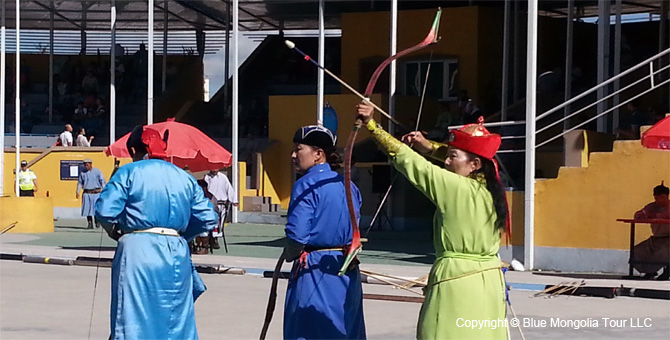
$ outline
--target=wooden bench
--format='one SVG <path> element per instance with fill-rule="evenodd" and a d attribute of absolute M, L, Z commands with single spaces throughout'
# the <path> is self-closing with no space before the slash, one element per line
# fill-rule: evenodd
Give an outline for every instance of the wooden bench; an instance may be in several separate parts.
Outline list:
<path fill-rule="evenodd" d="M 629 264 L 629 271 L 628 278 L 633 278 L 633 264 L 652 264 L 663 265 L 666 269 L 664 270 L 669 270 L 668 266 L 668 262 L 650 261 L 638 261 L 634 260 L 635 234 L 635 224 L 670 224 L 670 219 L 617 219 L 618 222 L 629 223 L 630 225 L 630 239 Z"/>

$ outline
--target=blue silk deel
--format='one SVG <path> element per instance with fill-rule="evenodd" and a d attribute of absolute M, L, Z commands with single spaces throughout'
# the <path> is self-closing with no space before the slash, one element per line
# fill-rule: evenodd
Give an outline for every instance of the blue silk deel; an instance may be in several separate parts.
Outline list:
<path fill-rule="evenodd" d="M 135 162 L 121 167 L 105 187 L 95 205 L 96 217 L 108 231 L 114 223 L 125 234 L 119 239 L 112 267 L 111 333 L 113 339 L 198 339 L 194 310 L 194 300 L 207 289 L 192 265 L 187 241 L 199 234 L 213 229 L 217 224 L 218 216 L 193 177 L 177 167 L 165 161 L 152 159 Z M 167 228 L 177 230 L 181 236 L 172 236 L 149 233 L 132 233 L 136 231 L 154 227 Z"/>
<path fill-rule="evenodd" d="M 318 164 L 309 169 L 293 186 L 286 228 L 287 237 L 304 245 L 308 253 L 305 263 L 295 260 L 287 290 L 284 318 L 284 339 L 366 339 L 363 311 L 361 279 L 357 264 L 343 276 L 337 276 L 345 258 L 341 250 L 326 250 L 330 248 L 337 248 L 351 243 L 352 235 L 350 219 L 346 203 L 344 182 L 342 176 L 331 170 L 329 164 Z M 357 218 L 360 217 L 361 196 L 357 187 L 352 183 L 352 189 Z"/>

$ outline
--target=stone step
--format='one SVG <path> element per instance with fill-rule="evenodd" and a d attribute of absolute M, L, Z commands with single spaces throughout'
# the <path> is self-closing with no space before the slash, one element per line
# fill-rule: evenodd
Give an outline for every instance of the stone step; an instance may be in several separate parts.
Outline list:
<path fill-rule="evenodd" d="M 243 198 L 243 203 L 244 205 L 251 204 L 256 204 L 260 205 L 267 204 L 272 204 L 271 199 L 271 197 L 263 196 L 248 196 Z"/>

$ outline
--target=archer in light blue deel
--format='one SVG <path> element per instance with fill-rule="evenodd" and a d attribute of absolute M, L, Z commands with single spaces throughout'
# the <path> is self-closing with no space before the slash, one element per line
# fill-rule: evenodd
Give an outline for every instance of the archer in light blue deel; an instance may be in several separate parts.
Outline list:
<path fill-rule="evenodd" d="M 165 157 L 166 144 L 156 130 L 137 127 L 128 140 L 127 146 L 134 162 L 120 168 L 103 190 L 95 206 L 96 217 L 111 237 L 119 241 L 112 265 L 111 339 L 120 340 L 161 339 L 198 339 L 195 320 L 194 302 L 206 289 L 191 261 L 188 242 L 200 233 L 209 231 L 217 225 L 218 216 L 194 178 L 178 167 L 161 159 Z"/>
<path fill-rule="evenodd" d="M 284 252 L 284 258 L 294 262 L 286 293 L 284 320 L 284 339 L 365 339 L 366 335 L 363 311 L 361 277 L 357 264 L 352 264 L 343 276 L 337 275 L 345 260 L 344 252 L 352 241 L 353 232 L 347 207 L 343 177 L 332 169 L 338 161 L 335 155 L 335 136 L 326 128 L 319 126 L 307 126 L 298 129 L 294 137 L 295 148 L 292 157 L 295 170 L 303 175 L 293 186 L 286 224 L 287 245 Z M 351 184 L 357 219 L 360 217 L 361 196 L 357 186 Z"/>

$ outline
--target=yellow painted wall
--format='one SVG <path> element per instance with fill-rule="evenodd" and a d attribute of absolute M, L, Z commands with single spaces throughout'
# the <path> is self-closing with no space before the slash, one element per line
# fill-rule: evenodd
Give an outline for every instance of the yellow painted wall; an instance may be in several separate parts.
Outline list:
<path fill-rule="evenodd" d="M 10 233 L 45 233 L 54 231 L 53 210 L 53 199 L 41 197 L 14 197 L 4 196 L 0 198 L 0 229 L 4 229 L 15 222 L 18 222 L 15 227 L 6 232 Z"/>
<path fill-rule="evenodd" d="M 663 180 L 670 184 L 670 152 L 643 148 L 638 141 L 616 141 L 612 152 L 591 152 L 588 167 L 581 168 L 561 168 L 557 179 L 538 180 L 536 184 L 535 201 L 535 246 L 607 249 L 629 249 L 629 225 L 617 222 L 616 218 L 632 218 L 634 212 L 653 200 L 652 189 Z M 637 229 L 636 240 L 640 241 L 649 236 L 650 232 L 648 225 L 640 225 Z"/>
<path fill-rule="evenodd" d="M 30 167 L 34 171 L 37 176 L 38 190 L 35 197 L 46 197 L 46 193 L 49 192 L 49 196 L 53 201 L 53 206 L 60 207 L 80 207 L 81 201 L 75 198 L 75 193 L 77 184 L 77 180 L 60 180 L 60 160 L 82 160 L 88 158 L 93 159 L 93 166 L 100 169 L 108 181 L 113 169 L 114 158 L 105 156 L 103 147 L 79 148 L 72 148 L 54 147 L 51 152 Z M 12 195 L 14 183 L 15 153 L 13 149 L 7 148 L 5 152 L 4 185 L 5 195 Z M 21 149 L 21 159 L 29 162 L 40 155 L 46 149 L 39 149 L 35 150 L 27 149 Z M 121 165 L 129 163 L 131 159 L 121 159 Z"/>
<path fill-rule="evenodd" d="M 273 203 L 281 203 L 283 209 L 287 209 L 290 198 L 291 189 L 293 182 L 293 175 L 290 156 L 293 149 L 293 135 L 299 127 L 316 123 L 316 113 L 317 97 L 311 96 L 270 96 L 269 101 L 269 139 L 277 142 L 262 154 L 262 163 L 264 168 L 263 187 L 263 195 L 273 197 Z M 325 95 L 325 100 L 330 103 L 338 114 L 338 147 L 344 147 L 355 118 L 355 106 L 361 100 L 354 95 Z M 367 131 L 363 130 L 358 134 L 357 143 L 368 137 Z M 377 95 L 372 95 L 371 100 L 376 103 L 381 103 L 381 97 Z M 376 119 L 379 119 L 379 113 L 377 113 Z"/>
<path fill-rule="evenodd" d="M 480 61 L 479 46 L 487 50 L 502 42 L 495 42 L 494 37 L 487 39 L 487 35 L 495 36 L 500 30 L 494 27 L 487 32 L 481 32 L 478 20 L 481 11 L 480 7 L 443 8 L 440 24 L 439 34 L 441 41 L 433 47 L 423 49 L 399 60 L 429 59 L 431 50 L 435 51 L 432 59 L 457 56 L 459 63 L 459 88 L 467 89 L 469 95 L 477 101 L 489 101 L 488 97 L 496 97 L 495 93 L 486 92 L 486 88 L 478 86 L 478 77 L 480 69 Z M 342 36 L 341 77 L 355 87 L 364 87 L 369 79 L 362 79 L 361 60 L 372 57 L 379 57 L 381 61 L 389 56 L 390 45 L 390 16 L 388 12 L 375 12 L 371 13 L 342 13 Z M 424 39 L 430 28 L 436 10 L 404 10 L 398 13 L 398 30 L 397 45 L 399 50 L 415 45 Z M 388 89 L 377 86 L 376 93 L 388 93 Z M 485 18 L 492 21 L 497 17 L 486 14 Z M 492 75 L 486 74 L 487 79 Z M 497 55 L 501 53 L 499 47 Z M 483 38 L 480 43 L 478 38 Z M 380 79 L 380 83 L 386 80 Z"/>

